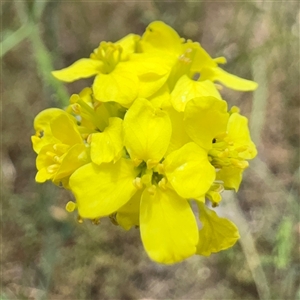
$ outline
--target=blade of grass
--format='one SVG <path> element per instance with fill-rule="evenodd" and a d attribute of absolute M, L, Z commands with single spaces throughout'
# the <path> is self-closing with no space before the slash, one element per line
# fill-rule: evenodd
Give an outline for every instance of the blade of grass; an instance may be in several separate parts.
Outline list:
<path fill-rule="evenodd" d="M 1 58 L 12 49 L 15 47 L 30 35 L 32 31 L 32 27 L 31 24 L 24 24 L 24 25 L 20 27 L 20 28 L 10 35 L 3 41 L 0 44 L 1 51 L 0 55 L 0 59 Z"/>
<path fill-rule="evenodd" d="M 230 212 L 230 218 L 233 219 L 239 229 L 240 233 L 240 238 L 239 242 L 241 246 L 251 272 L 253 280 L 256 286 L 259 297 L 260 300 L 267 300 L 271 299 L 270 294 L 269 284 L 266 277 L 265 273 L 262 267 L 260 258 L 255 246 L 255 242 L 248 225 L 248 222 L 238 204 L 238 199 L 233 193 L 229 192 L 223 194 L 224 202 L 222 203 L 226 203 L 226 208 L 223 212 L 228 211 Z"/>
<path fill-rule="evenodd" d="M 25 7 L 23 2 L 15 2 L 19 18 L 20 18 L 21 22 L 29 24 L 31 28 L 31 33 L 28 37 L 31 42 L 33 52 L 35 56 L 37 67 L 42 78 L 44 83 L 44 87 L 50 86 L 55 92 L 57 96 L 56 100 L 59 106 L 64 106 L 68 105 L 69 96 L 66 89 L 62 83 L 54 78 L 51 73 L 54 69 L 51 56 L 49 52 L 45 46 L 41 38 L 39 30 L 38 22 L 41 17 L 47 1 L 45 1 L 32 11 L 36 11 L 34 16 L 27 16 Z"/>
<path fill-rule="evenodd" d="M 265 58 L 261 56 L 257 56 L 253 61 L 252 66 L 254 81 L 258 83 L 258 87 L 256 91 L 254 91 L 253 99 L 251 116 L 250 123 L 250 128 L 251 136 L 253 141 L 256 145 L 260 145 L 261 133 L 264 126 L 266 113 L 268 92 L 268 85 L 266 71 L 266 67 Z"/>

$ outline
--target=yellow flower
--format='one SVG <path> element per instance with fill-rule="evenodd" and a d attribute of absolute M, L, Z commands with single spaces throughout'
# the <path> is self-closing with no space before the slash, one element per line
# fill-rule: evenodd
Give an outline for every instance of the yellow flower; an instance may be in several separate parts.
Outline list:
<path fill-rule="evenodd" d="M 237 192 L 242 179 L 242 173 L 249 165 L 247 161 L 253 159 L 258 154 L 255 145 L 251 139 L 248 127 L 248 121 L 246 117 L 242 116 L 237 112 L 235 112 L 230 115 L 227 126 L 227 134 L 216 138 L 211 156 L 212 160 L 212 164 L 221 169 L 217 174 L 217 179 L 223 181 L 224 187 L 227 189 L 233 189 Z"/>
<path fill-rule="evenodd" d="M 224 64 L 227 60 L 223 57 L 212 59 L 206 51 L 202 48 L 200 44 L 189 40 L 186 41 L 178 35 L 174 29 L 160 21 L 153 21 L 147 28 L 139 43 L 140 50 L 145 53 L 155 53 L 162 56 L 169 57 L 173 66 L 168 79 L 168 84 L 171 92 L 171 101 L 175 109 L 179 111 L 183 111 L 187 102 L 192 98 L 204 96 L 212 96 L 221 98 L 216 88 L 212 82 L 218 81 L 230 88 L 243 91 L 251 91 L 257 89 L 257 84 L 252 81 L 240 78 L 234 75 L 230 74 L 218 67 L 218 64 Z"/>
<path fill-rule="evenodd" d="M 156 55 L 148 54 L 136 54 L 136 47 L 139 39 L 139 35 L 130 34 L 115 43 L 109 42 L 101 42 L 98 48 L 96 48 L 89 58 L 84 58 L 77 61 L 70 66 L 61 70 L 51 72 L 53 76 L 60 80 L 67 82 L 72 82 L 81 78 L 86 78 L 96 76 L 93 85 L 93 90 L 94 96 L 98 101 L 105 102 L 115 101 L 125 107 L 129 107 L 132 102 L 137 96 L 142 97 L 148 97 L 155 93 L 166 82 L 170 68 L 170 64 L 167 59 Z"/>
<path fill-rule="evenodd" d="M 220 217 L 206 205 L 206 200 L 210 200 L 212 208 L 218 206 L 222 198 L 221 194 L 224 189 L 238 189 L 249 160 L 254 158 L 257 152 L 249 134 L 247 118 L 239 114 L 239 110 L 235 106 L 229 111 L 217 88 L 216 81 L 236 90 L 255 90 L 256 83 L 231 75 L 217 66 L 226 62 L 224 57 L 213 59 L 198 43 L 181 38 L 176 31 L 161 21 L 155 21 L 148 26 L 142 38 L 132 33 L 115 43 L 102 42 L 88 58 L 81 59 L 65 69 L 52 72 L 56 78 L 68 82 L 83 78 L 95 76 L 94 84 L 71 96 L 69 105 L 66 110 L 50 109 L 41 112 L 34 121 L 35 135 L 31 137 L 34 150 L 37 154 L 37 183 L 50 180 L 71 190 L 77 203 L 69 202 L 66 206 L 67 211 L 78 210 L 79 219 L 86 218 L 98 223 L 101 217 L 109 217 L 114 224 L 118 224 L 128 231 L 133 226 L 139 227 L 144 248 L 151 259 L 159 263 L 170 264 L 179 262 L 195 254 L 207 256 L 233 246 L 239 237 L 238 229 L 231 221 Z"/>
<path fill-rule="evenodd" d="M 35 116 L 34 123 L 35 135 L 31 136 L 31 139 L 34 151 L 37 153 L 39 153 L 42 147 L 48 144 L 53 143 L 57 141 L 57 139 L 52 135 L 50 125 L 51 121 L 61 114 L 63 110 L 56 108 L 52 108 L 41 111 L 36 117 Z"/>
<path fill-rule="evenodd" d="M 257 151 L 255 146 L 251 139 L 248 127 L 248 121 L 246 117 L 242 116 L 237 112 L 227 113 L 227 105 L 225 101 L 212 97 L 202 97 L 196 98 L 187 103 L 184 115 L 184 128 L 190 139 L 203 148 L 208 150 L 209 157 L 212 165 L 219 170 L 217 173 L 217 180 L 221 180 L 225 188 L 238 190 L 242 177 L 243 170 L 249 166 L 247 160 L 253 159 L 256 155 Z M 209 198 L 219 197 L 213 193 L 209 193 Z M 213 201 L 214 204 L 220 201 Z"/>
<path fill-rule="evenodd" d="M 201 148 L 194 143 L 189 143 L 177 150 L 164 157 L 169 145 L 172 130 L 170 118 L 166 112 L 154 107 L 150 101 L 141 98 L 136 100 L 125 115 L 123 123 L 124 131 L 124 145 L 131 159 L 122 158 L 116 163 L 103 163 L 98 166 L 91 164 L 86 165 L 76 171 L 70 178 L 70 186 L 77 199 L 79 216 L 92 219 L 102 217 L 117 212 L 116 220 L 127 229 L 136 223 L 140 224 L 141 236 L 147 253 L 155 261 L 168 264 L 180 261 L 195 254 L 198 241 L 198 229 L 196 220 L 187 199 L 194 198 L 200 199 L 207 192 L 215 178 L 215 170 L 208 160 L 207 151 Z M 100 186 L 97 182 L 101 182 Z"/>
<path fill-rule="evenodd" d="M 201 255 L 208 256 L 212 253 L 215 253 L 229 248 L 233 246 L 240 237 L 238 230 L 235 224 L 226 218 L 222 218 L 218 217 L 216 213 L 212 210 L 208 208 L 202 203 L 198 203 L 199 214 L 200 220 L 202 224 L 202 229 L 199 230 L 199 241 L 196 253 Z"/>
<path fill-rule="evenodd" d="M 44 136 L 40 137 L 41 142 L 38 142 L 38 148 L 42 145 L 38 152 L 38 155 L 36 160 L 36 164 L 38 171 L 36 175 L 36 182 L 44 182 L 51 179 L 55 183 L 63 182 L 67 186 L 67 178 L 78 168 L 85 164 L 89 161 L 86 147 L 76 127 L 76 123 L 69 114 L 61 110 L 55 110 L 51 109 L 42 112 L 35 121 L 37 127 L 38 129 L 40 124 L 44 129 Z M 45 127 L 43 124 L 38 122 L 46 119 L 50 120 L 49 124 Z M 32 142 L 36 143 L 35 138 Z"/>

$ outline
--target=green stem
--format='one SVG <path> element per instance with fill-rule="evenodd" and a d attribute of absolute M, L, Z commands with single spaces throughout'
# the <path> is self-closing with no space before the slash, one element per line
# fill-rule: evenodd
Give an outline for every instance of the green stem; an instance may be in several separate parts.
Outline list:
<path fill-rule="evenodd" d="M 40 36 L 39 28 L 38 23 L 40 19 L 47 2 L 43 2 L 39 5 L 35 7 L 34 11 L 34 15 L 27 16 L 26 11 L 26 7 L 24 7 L 24 3 L 19 2 L 15 2 L 16 7 L 17 9 L 18 15 L 22 23 L 26 24 L 31 30 L 30 34 L 25 37 L 28 37 L 31 43 L 37 66 L 45 87 L 50 86 L 54 90 L 56 95 L 57 95 L 56 100 L 59 106 L 64 106 L 68 105 L 69 95 L 66 89 L 62 83 L 54 78 L 51 73 L 54 69 L 51 56 L 49 52 L 45 46 Z"/>
<path fill-rule="evenodd" d="M 223 195 L 226 205 L 226 211 L 230 211 L 230 218 L 234 219 L 234 221 L 239 229 L 241 238 L 240 238 L 239 242 L 241 246 L 252 275 L 254 281 L 259 295 L 259 300 L 267 300 L 271 299 L 270 294 L 269 284 L 266 277 L 263 269 L 261 263 L 259 255 L 256 249 L 254 239 L 252 235 L 246 219 L 243 212 L 240 208 L 238 204 L 238 200 L 236 196 L 232 193 L 224 193 Z"/>

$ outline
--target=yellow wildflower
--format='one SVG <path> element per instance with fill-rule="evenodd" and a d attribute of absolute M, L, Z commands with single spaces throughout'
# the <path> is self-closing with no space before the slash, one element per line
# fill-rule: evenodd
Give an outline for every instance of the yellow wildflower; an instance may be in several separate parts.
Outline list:
<path fill-rule="evenodd" d="M 140 37 L 138 35 L 130 34 L 115 43 L 109 42 L 101 42 L 98 48 L 96 48 L 89 58 L 84 58 L 77 61 L 70 66 L 61 70 L 53 71 L 52 75 L 58 79 L 67 82 L 72 82 L 81 78 L 86 78 L 96 76 L 93 85 L 93 90 L 94 96 L 98 101 L 105 102 L 115 101 L 128 108 L 132 102 L 137 96 L 148 97 L 155 93 L 165 83 L 170 68 L 168 60 L 156 55 L 142 54 L 136 54 L 136 46 Z"/>
<path fill-rule="evenodd" d="M 122 157 L 116 164 L 110 163 L 98 165 L 89 164 L 78 169 L 70 178 L 70 186 L 77 199 L 79 216 L 93 219 L 109 215 L 117 211 L 117 219 L 126 228 L 139 222 L 142 238 L 146 251 L 153 260 L 163 263 L 172 263 L 180 261 L 194 254 L 198 241 L 198 229 L 196 220 L 187 199 L 194 198 L 200 199 L 207 192 L 215 178 L 215 170 L 208 160 L 207 151 L 201 148 L 194 143 L 189 143 L 177 150 L 164 157 L 169 145 L 172 130 L 170 118 L 166 112 L 154 107 L 150 101 L 141 98 L 136 100 L 129 109 L 124 118 L 124 143 L 126 150 L 130 156 L 130 160 Z M 139 188 L 144 191 L 139 194 L 140 201 L 135 194 Z M 95 183 L 101 181 L 101 185 Z"/>
<path fill-rule="evenodd" d="M 102 42 L 88 58 L 81 59 L 65 69 L 52 72 L 56 78 L 68 82 L 83 78 L 95 76 L 94 84 L 71 96 L 69 105 L 65 111 L 53 108 L 41 112 L 34 121 L 35 134 L 32 138 L 33 149 L 37 154 L 37 182 L 51 180 L 56 184 L 61 184 L 75 195 L 76 203 L 68 202 L 66 208 L 69 213 L 77 209 L 80 222 L 85 218 L 98 225 L 100 218 L 109 217 L 114 224 L 118 224 L 128 231 L 133 226 L 139 227 L 144 248 L 151 259 L 159 263 L 170 264 L 179 262 L 195 254 L 207 256 L 233 246 L 239 237 L 238 229 L 231 221 L 220 217 L 205 204 L 208 199 L 214 208 L 220 204 L 222 191 L 226 189 L 238 190 L 243 172 L 248 165 L 248 161 L 256 156 L 257 152 L 248 130 L 247 118 L 239 114 L 239 110 L 235 107 L 228 111 L 227 102 L 223 100 L 214 82 L 218 81 L 231 88 L 244 91 L 256 89 L 256 83 L 237 77 L 222 70 L 218 65 L 227 62 L 223 57 L 213 59 L 198 43 L 181 38 L 176 31 L 161 21 L 155 21 L 149 25 L 142 37 L 130 34 L 115 43 Z"/>
<path fill-rule="evenodd" d="M 45 133 L 45 136 L 40 138 L 43 144 L 45 138 L 46 144 L 39 150 L 36 162 L 38 171 L 36 175 L 36 182 L 43 182 L 51 179 L 53 182 L 58 183 L 69 176 L 77 169 L 88 162 L 87 150 L 83 140 L 82 140 L 81 136 L 76 127 L 76 123 L 72 120 L 71 116 L 60 109 L 60 112 L 55 111 L 55 117 L 53 118 L 49 117 L 50 120 L 49 127 Z M 41 112 L 43 116 L 52 115 L 54 111 L 49 109 L 48 111 Z M 39 120 L 40 116 L 36 119 Z"/>
<path fill-rule="evenodd" d="M 166 56 L 170 58 L 173 66 L 168 79 L 168 84 L 171 92 L 171 101 L 175 109 L 179 111 L 183 111 L 187 102 L 192 98 L 204 96 L 213 96 L 221 99 L 219 92 L 212 82 L 218 81 L 230 88 L 243 91 L 251 91 L 257 89 L 257 84 L 252 81 L 240 78 L 234 75 L 230 74 L 218 67 L 218 64 L 223 64 L 227 61 L 223 56 L 215 59 L 211 58 L 207 52 L 202 48 L 200 44 L 192 41 L 181 38 L 173 28 L 160 21 L 154 21 L 147 28 L 139 43 L 141 51 L 147 53 L 155 53 L 162 56 Z"/>

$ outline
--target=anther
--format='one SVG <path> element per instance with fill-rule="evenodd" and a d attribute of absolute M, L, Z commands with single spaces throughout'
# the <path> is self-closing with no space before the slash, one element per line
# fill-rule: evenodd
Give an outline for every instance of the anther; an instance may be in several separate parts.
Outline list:
<path fill-rule="evenodd" d="M 246 169 L 249 165 L 249 163 L 247 161 L 243 160 L 234 159 L 230 159 L 230 161 L 232 164 L 233 165 L 241 169 Z"/>
<path fill-rule="evenodd" d="M 81 106 L 77 103 L 75 103 L 71 105 L 71 107 L 74 113 L 76 114 L 80 114 L 81 112 Z"/>
<path fill-rule="evenodd" d="M 48 152 L 47 150 L 46 155 L 52 158 L 53 160 L 56 155 L 57 157 L 57 154 L 53 152 L 49 151 Z"/>
<path fill-rule="evenodd" d="M 60 157 L 56 155 L 56 156 L 53 157 L 53 161 L 58 164 L 61 164 L 64 158 L 63 156 Z"/>
<path fill-rule="evenodd" d="M 161 163 L 157 165 L 154 169 L 154 171 L 160 174 L 164 174 L 165 173 L 165 169 L 163 164 Z"/>
<path fill-rule="evenodd" d="M 91 144 L 92 140 L 92 134 L 89 134 L 86 140 L 88 144 Z"/>
<path fill-rule="evenodd" d="M 110 215 L 109 216 L 110 220 L 112 223 L 113 224 L 117 226 L 119 225 L 116 219 L 116 214 L 112 214 Z"/>
<path fill-rule="evenodd" d="M 44 135 L 44 131 L 42 130 L 38 131 L 37 130 L 36 135 L 37 137 L 42 138 Z"/>
<path fill-rule="evenodd" d="M 218 155 L 219 158 L 223 158 L 228 157 L 230 152 L 228 148 L 225 148 L 227 149 L 223 149 L 225 150 Z"/>
<path fill-rule="evenodd" d="M 59 165 L 58 164 L 54 164 L 47 167 L 47 172 L 51 174 L 55 173 L 59 169 Z"/>
<path fill-rule="evenodd" d="M 143 183 L 141 178 L 140 177 L 136 177 L 133 181 L 133 185 L 138 189 L 142 189 L 143 187 Z"/>
<path fill-rule="evenodd" d="M 153 161 L 152 159 L 148 159 L 150 160 L 147 160 L 147 169 L 151 169 L 155 167 L 158 163 L 158 161 Z"/>
<path fill-rule="evenodd" d="M 152 173 L 150 174 L 146 174 L 142 176 L 141 181 L 143 184 L 148 185 L 149 185 L 152 179 Z"/>
<path fill-rule="evenodd" d="M 238 152 L 243 152 L 247 150 L 248 150 L 248 146 L 241 146 L 237 148 L 234 149 Z"/>
<path fill-rule="evenodd" d="M 83 223 L 83 220 L 81 216 L 79 214 L 77 217 L 77 222 L 81 224 Z"/>
<path fill-rule="evenodd" d="M 141 164 L 142 160 L 137 158 L 133 158 L 132 160 L 135 167 L 139 166 Z"/>
<path fill-rule="evenodd" d="M 161 189 L 166 190 L 167 190 L 167 185 L 166 187 L 167 182 L 166 178 L 162 178 L 159 182 L 158 185 Z"/>
<path fill-rule="evenodd" d="M 240 111 L 240 110 L 237 106 L 233 106 L 230 110 L 229 113 L 231 114 L 235 113 L 239 113 Z"/>
<path fill-rule="evenodd" d="M 93 104 L 95 110 L 97 110 L 102 104 L 103 103 L 99 101 L 95 101 Z"/>
<path fill-rule="evenodd" d="M 71 94 L 70 101 L 69 99 L 70 104 L 74 104 L 77 103 L 77 102 L 80 98 L 78 94 L 73 94 L 72 96 Z"/>
<path fill-rule="evenodd" d="M 150 193 L 148 194 L 155 195 L 156 191 L 156 187 L 157 186 L 153 185 L 152 186 L 147 189 L 147 191 Z"/>
<path fill-rule="evenodd" d="M 67 151 L 70 147 L 69 145 L 61 144 L 54 144 L 53 147 L 54 151 L 58 152 L 63 154 L 67 152 Z"/>
<path fill-rule="evenodd" d="M 70 201 L 66 204 L 65 208 L 69 213 L 73 212 L 77 207 L 77 204 L 72 201 Z"/>
<path fill-rule="evenodd" d="M 100 223 L 100 218 L 94 218 L 96 219 L 92 219 L 92 224 L 97 225 L 101 224 Z"/>

